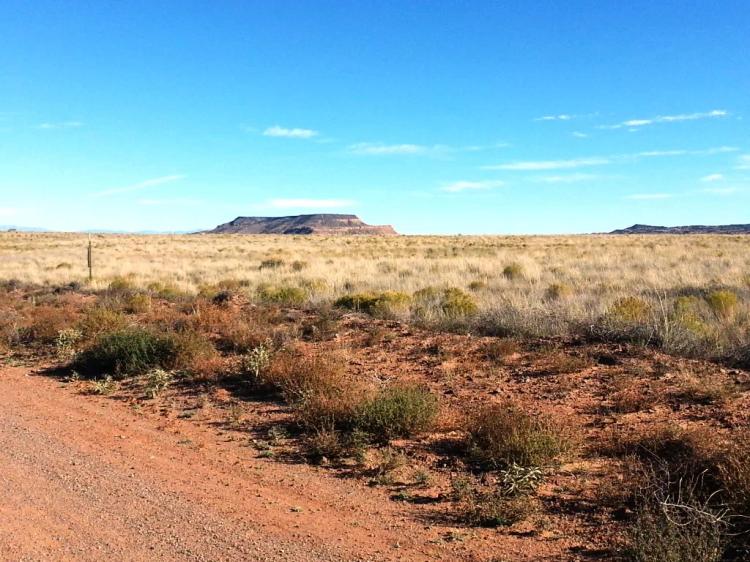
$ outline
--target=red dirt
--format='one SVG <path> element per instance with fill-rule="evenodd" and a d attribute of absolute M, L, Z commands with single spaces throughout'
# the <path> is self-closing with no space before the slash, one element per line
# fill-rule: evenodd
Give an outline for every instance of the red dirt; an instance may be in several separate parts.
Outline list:
<path fill-rule="evenodd" d="M 469 560 L 560 561 L 612 559 L 622 527 L 616 513 L 620 507 L 600 501 L 602 490 L 619 485 L 620 462 L 599 453 L 600 445 L 612 432 L 639 432 L 665 423 L 712 428 L 718 435 L 750 426 L 750 377 L 747 372 L 728 369 L 712 363 L 675 358 L 641 347 L 553 341 L 524 342 L 503 359 L 488 359 L 488 347 L 498 339 L 435 333 L 401 324 L 348 315 L 339 324 L 335 336 L 327 341 L 298 343 L 309 352 L 343 352 L 350 376 L 373 380 L 411 380 L 425 384 L 441 397 L 444 411 L 441 432 L 394 444 L 410 456 L 406 471 L 422 468 L 432 473 L 430 485 L 414 488 L 408 473 L 399 475 L 391 486 L 367 487 L 365 474 L 348 466 L 315 467 L 303 463 L 295 438 L 283 435 L 268 446 L 267 432 L 288 423 L 291 411 L 281 403 L 246 399 L 225 385 L 172 386 L 155 400 L 145 400 L 139 381 L 124 383 L 110 398 L 84 394 L 86 383 L 61 384 L 59 380 L 24 367 L 0 367 L 0 560 Z M 451 431 L 452 417 L 484 403 L 511 398 L 530 411 L 552 413 L 578 431 L 580 454 L 551 474 L 539 493 L 543 509 L 528 521 L 507 528 L 471 529 L 455 521 L 448 496 L 451 476 L 461 471 L 450 456 L 440 452 L 440 441 L 458 436 Z M 678 397 L 687 378 L 736 384 L 736 391 L 727 400 L 702 402 Z M 616 395 L 633 391 L 641 398 L 653 389 L 656 394 L 627 414 L 613 408 Z M 293 326 L 304 322 L 306 314 L 291 312 L 287 321 Z M 392 493 L 407 492 L 413 501 L 391 501 Z"/>

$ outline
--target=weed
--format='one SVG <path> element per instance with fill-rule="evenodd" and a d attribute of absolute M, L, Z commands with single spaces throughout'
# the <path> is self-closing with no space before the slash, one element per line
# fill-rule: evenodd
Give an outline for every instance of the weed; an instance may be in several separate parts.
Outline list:
<path fill-rule="evenodd" d="M 117 384 L 109 374 L 106 377 L 92 381 L 91 380 L 90 389 L 91 393 L 99 395 L 108 395 L 113 393 L 117 388 Z"/>
<path fill-rule="evenodd" d="M 144 390 L 146 397 L 150 399 L 154 399 L 171 384 L 174 378 L 173 373 L 158 368 L 150 371 L 146 374 L 146 384 Z"/>
<path fill-rule="evenodd" d="M 571 439 L 560 425 L 545 417 L 533 417 L 512 403 L 487 405 L 470 418 L 468 429 L 468 450 L 471 458 L 480 464 L 493 468 L 507 468 L 515 464 L 526 467 L 547 466 L 572 447 Z"/>
<path fill-rule="evenodd" d="M 373 436 L 376 441 L 384 443 L 399 437 L 408 437 L 427 430 L 432 426 L 438 411 L 438 403 L 436 397 L 427 390 L 417 386 L 398 386 L 382 390 L 373 397 L 363 402 L 356 410 L 356 426 L 363 431 Z"/>
<path fill-rule="evenodd" d="M 521 264 L 514 262 L 504 267 L 502 272 L 504 277 L 510 281 L 517 281 L 522 280 L 525 276 L 524 268 Z"/>
<path fill-rule="evenodd" d="M 163 335 L 158 335 L 148 330 L 140 328 L 132 328 L 101 335 L 92 346 L 78 354 L 75 359 L 73 367 L 84 376 L 93 377 L 106 373 L 118 378 L 145 373 L 151 368 L 160 367 L 169 367 L 174 363 L 178 350 L 174 338 Z"/>

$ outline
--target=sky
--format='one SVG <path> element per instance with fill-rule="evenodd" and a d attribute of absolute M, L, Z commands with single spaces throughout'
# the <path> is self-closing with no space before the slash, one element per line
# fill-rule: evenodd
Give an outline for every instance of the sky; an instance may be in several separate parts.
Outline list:
<path fill-rule="evenodd" d="M 0 224 L 66 230 L 188 231 L 213 227 L 241 215 L 275 216 L 325 212 L 356 214 L 370 224 L 391 224 L 406 234 L 530 234 L 600 232 L 640 223 L 664 225 L 750 223 L 750 3 L 746 0 L 700 1 L 667 0 L 475 1 L 164 1 L 2 0 L 0 16 Z"/>

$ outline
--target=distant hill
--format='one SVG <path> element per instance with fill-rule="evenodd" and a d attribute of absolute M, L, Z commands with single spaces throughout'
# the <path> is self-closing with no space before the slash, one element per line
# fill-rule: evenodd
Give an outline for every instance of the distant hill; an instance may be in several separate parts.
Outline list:
<path fill-rule="evenodd" d="M 722 225 L 713 226 L 697 225 L 668 227 L 636 224 L 628 228 L 611 231 L 611 234 L 750 234 L 750 224 Z"/>
<path fill-rule="evenodd" d="M 355 215 L 341 214 L 311 214 L 305 215 L 278 217 L 238 217 L 230 222 L 218 226 L 212 230 L 201 232 L 205 234 L 314 234 L 369 235 L 398 235 L 391 225 L 372 226 L 365 223 Z"/>

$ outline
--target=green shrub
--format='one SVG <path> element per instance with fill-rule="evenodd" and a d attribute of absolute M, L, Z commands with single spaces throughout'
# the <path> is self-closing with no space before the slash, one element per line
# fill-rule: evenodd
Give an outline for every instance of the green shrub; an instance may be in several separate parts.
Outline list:
<path fill-rule="evenodd" d="M 477 305 L 473 297 L 456 288 L 449 288 L 444 290 L 440 305 L 442 312 L 446 317 L 453 318 L 468 316 L 476 313 L 478 309 Z"/>
<path fill-rule="evenodd" d="M 571 441 L 559 424 L 555 424 L 551 419 L 544 417 L 533 417 L 512 403 L 490 405 L 481 409 L 470 418 L 468 429 L 468 451 L 471 458 L 482 465 L 492 468 L 504 468 L 514 464 L 526 467 L 542 467 L 550 464 L 571 448 Z"/>
<path fill-rule="evenodd" d="M 288 306 L 300 305 L 306 302 L 308 298 L 307 292 L 302 288 L 286 286 L 288 287 L 261 287 L 258 291 L 259 296 L 263 301 L 276 303 Z"/>
<path fill-rule="evenodd" d="M 130 277 L 117 276 L 111 280 L 108 286 L 108 292 L 118 294 L 129 294 L 136 290 L 136 286 Z"/>
<path fill-rule="evenodd" d="M 174 363 L 178 353 L 178 346 L 174 338 L 157 334 L 141 328 L 131 328 L 100 335 L 92 346 L 78 354 L 73 363 L 73 369 L 83 375 L 90 377 L 97 377 L 104 374 L 109 374 L 116 378 L 142 374 L 153 368 L 161 367 L 170 368 Z"/>
<path fill-rule="evenodd" d="M 503 272 L 503 276 L 510 281 L 515 281 L 523 279 L 525 275 L 523 265 L 514 262 L 504 267 Z"/>
<path fill-rule="evenodd" d="M 358 429 L 372 435 L 378 442 L 387 442 L 394 438 L 409 437 L 417 433 L 428 430 L 432 425 L 438 413 L 438 402 L 435 396 L 427 390 L 418 386 L 396 386 L 381 391 L 371 398 L 363 402 L 357 409 L 355 423 Z"/>
<path fill-rule="evenodd" d="M 735 313 L 739 303 L 739 299 L 736 293 L 726 290 L 716 290 L 707 295 L 706 301 L 711 309 L 716 315 L 719 318 L 725 320 L 730 319 Z"/>
<path fill-rule="evenodd" d="M 607 315 L 611 320 L 621 323 L 640 323 L 649 321 L 651 311 L 651 306 L 643 299 L 636 297 L 625 297 L 616 301 L 610 308 Z"/>
<path fill-rule="evenodd" d="M 334 302 L 335 306 L 365 313 L 375 316 L 386 316 L 406 311 L 411 300 L 410 296 L 404 293 L 393 291 L 388 291 L 379 293 L 359 293 L 347 295 L 341 297 Z"/>

